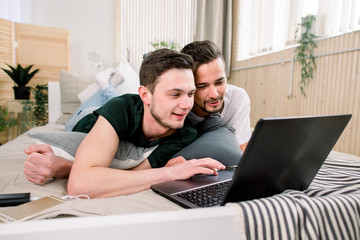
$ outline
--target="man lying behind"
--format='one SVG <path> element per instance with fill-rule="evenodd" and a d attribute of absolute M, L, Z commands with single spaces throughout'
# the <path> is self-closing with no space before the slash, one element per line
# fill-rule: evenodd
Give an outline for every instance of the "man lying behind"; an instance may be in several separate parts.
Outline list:
<path fill-rule="evenodd" d="M 132 95 L 128 94 L 114 98 L 92 114 L 82 119 L 74 128 L 78 131 L 89 132 L 77 151 L 72 168 L 67 159 L 56 160 L 62 170 L 61 176 L 53 175 L 55 177 L 65 177 L 71 169 L 68 185 L 68 195 L 75 195 L 85 194 L 91 197 L 109 197 L 133 193 L 147 189 L 153 184 L 166 181 L 180 179 L 186 179 L 196 174 L 217 174 L 217 169 L 224 169 L 224 165 L 217 161 L 209 158 L 199 159 L 195 161 L 179 161 L 180 157 L 166 162 L 171 156 L 196 139 L 196 130 L 184 123 L 186 117 L 193 105 L 193 97 L 195 90 L 193 71 L 194 66 L 192 60 L 189 56 L 164 49 L 155 51 L 143 61 L 140 71 L 140 80 L 139 95 Z M 149 157 L 136 167 L 130 170 L 111 169 L 109 166 L 121 140 L 129 141 L 140 147 L 147 147 L 159 145 L 150 155 Z M 49 157 L 48 155 L 53 153 L 48 145 L 41 145 L 46 149 L 41 149 L 37 144 L 25 149 L 26 153 L 30 154 L 28 158 Z M 29 167 L 25 165 L 24 171 L 29 181 L 36 182 L 36 179 L 31 179 L 31 173 L 26 172 Z M 26 164 L 33 164 L 37 162 L 28 160 Z M 67 168 L 60 165 L 62 164 L 69 164 Z"/>
<path fill-rule="evenodd" d="M 210 114 L 219 112 L 224 122 L 229 126 L 235 129 L 235 137 L 243 153 L 251 136 L 250 125 L 250 100 L 245 90 L 236 86 L 228 84 L 225 69 L 225 64 L 221 50 L 212 42 L 208 40 L 203 41 L 195 41 L 184 46 L 181 52 L 190 55 L 194 60 L 196 69 L 195 72 L 195 83 L 196 89 L 194 100 L 194 106 L 188 117 L 195 124 L 203 121 Z"/>

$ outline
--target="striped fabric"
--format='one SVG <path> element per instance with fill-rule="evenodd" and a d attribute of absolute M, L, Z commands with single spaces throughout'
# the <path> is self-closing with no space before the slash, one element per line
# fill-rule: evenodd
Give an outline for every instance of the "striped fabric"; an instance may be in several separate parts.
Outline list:
<path fill-rule="evenodd" d="M 328 158 L 325 162 L 308 189 L 302 192 L 300 191 L 288 190 L 281 194 L 272 197 L 237 203 L 239 204 L 245 225 L 245 232 L 247 239 L 352 239 L 360 239 L 360 161 L 356 161 L 332 158 Z"/>

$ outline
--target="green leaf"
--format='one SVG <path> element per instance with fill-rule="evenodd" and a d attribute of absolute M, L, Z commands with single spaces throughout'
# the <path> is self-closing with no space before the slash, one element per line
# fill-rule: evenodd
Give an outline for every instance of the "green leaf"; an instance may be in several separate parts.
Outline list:
<path fill-rule="evenodd" d="M 295 56 L 295 60 L 299 61 L 301 68 L 300 73 L 301 78 L 299 83 L 302 96 L 306 96 L 305 88 L 310 82 L 313 78 L 314 70 L 316 68 L 315 57 L 313 56 L 314 50 L 317 46 L 314 40 L 318 37 L 311 32 L 312 27 L 316 20 L 316 16 L 310 14 L 304 17 L 303 16 L 301 23 L 297 25 L 295 33 L 295 39 L 300 28 L 302 27 L 305 31 L 300 35 L 300 39 L 296 40 L 300 45 L 294 49 Z"/>
<path fill-rule="evenodd" d="M 26 86 L 28 83 L 34 76 L 39 70 L 40 69 L 37 69 L 32 72 L 30 72 L 30 71 L 33 66 L 34 65 L 30 65 L 24 68 L 19 64 L 17 64 L 16 68 L 13 67 L 8 64 L 6 64 L 10 69 L 10 70 L 2 68 L 2 69 L 15 83 L 17 85 L 20 87 L 22 86 Z"/>

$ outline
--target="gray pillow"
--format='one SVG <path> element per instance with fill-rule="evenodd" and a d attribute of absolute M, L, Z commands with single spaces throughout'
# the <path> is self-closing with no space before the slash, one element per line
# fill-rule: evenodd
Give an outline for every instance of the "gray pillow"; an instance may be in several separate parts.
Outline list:
<path fill-rule="evenodd" d="M 66 122 L 80 105 L 81 104 L 77 96 L 83 90 L 89 85 L 95 81 L 94 74 L 79 74 L 68 72 L 63 70 L 60 74 L 59 80 L 61 99 L 61 114 L 62 114 L 56 122 L 56 123 L 61 124 L 65 124 Z"/>
<path fill-rule="evenodd" d="M 219 161 L 227 166 L 237 165 L 240 160 L 242 156 L 242 151 L 241 151 L 234 134 L 232 128 L 227 126 L 222 120 L 219 115 L 211 115 L 210 117 L 202 122 L 196 126 L 200 135 L 199 138 L 179 152 L 173 157 L 181 156 L 188 160 L 191 159 L 195 159 L 209 157 Z"/>
<path fill-rule="evenodd" d="M 87 134 L 79 132 L 64 132 L 55 131 L 51 132 L 29 132 L 28 136 L 38 141 L 38 143 L 42 143 L 49 144 L 54 150 L 54 147 L 60 149 L 66 153 L 62 153 L 56 150 L 56 155 L 65 157 L 69 155 L 73 158 L 74 157 L 79 146 Z M 113 160 L 111 167 L 117 168 L 126 169 L 136 166 L 149 156 L 152 151 L 157 147 L 155 146 L 151 148 L 137 147 L 131 143 L 126 141 L 120 141 L 119 146 Z"/>
<path fill-rule="evenodd" d="M 84 139 L 87 134 L 78 132 L 63 132 L 55 131 L 53 132 L 30 132 L 29 131 L 28 136 L 39 141 L 61 149 L 73 157 L 75 157 L 76 152 L 83 139 Z"/>

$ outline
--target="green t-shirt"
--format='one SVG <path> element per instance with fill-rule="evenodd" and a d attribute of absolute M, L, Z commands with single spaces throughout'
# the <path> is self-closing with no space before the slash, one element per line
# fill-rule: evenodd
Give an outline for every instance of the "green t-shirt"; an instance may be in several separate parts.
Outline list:
<path fill-rule="evenodd" d="M 179 129 L 172 135 L 153 141 L 147 141 L 144 136 L 142 128 L 142 123 L 144 111 L 143 103 L 139 95 L 131 94 L 126 94 L 121 96 L 113 98 L 104 105 L 95 111 L 94 114 L 89 114 L 78 122 L 75 126 L 72 131 L 88 133 L 94 125 L 99 115 L 103 116 L 113 127 L 117 134 L 120 140 L 128 141 L 139 147 L 149 147 L 159 145 L 149 156 L 148 159 L 153 168 L 165 166 L 168 160 L 176 153 L 194 141 L 197 137 L 197 133 L 188 120 L 186 120 L 183 128 Z"/>

